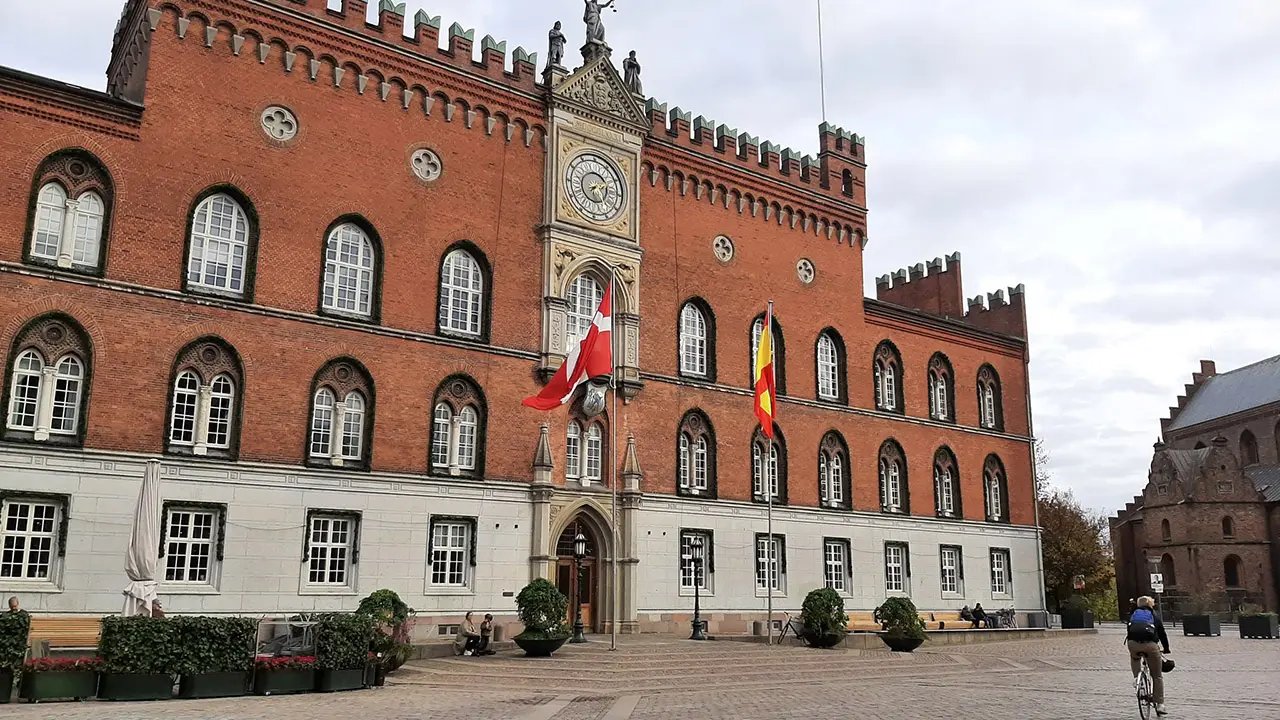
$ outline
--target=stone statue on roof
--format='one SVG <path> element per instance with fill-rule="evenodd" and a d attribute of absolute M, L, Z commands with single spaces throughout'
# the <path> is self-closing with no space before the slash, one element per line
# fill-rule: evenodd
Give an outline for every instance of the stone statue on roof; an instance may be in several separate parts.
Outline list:
<path fill-rule="evenodd" d="M 596 0 L 585 0 L 584 21 L 587 26 L 586 40 L 588 44 L 595 43 L 605 44 L 605 29 L 601 17 L 601 11 L 612 6 L 616 0 L 609 0 L 602 4 Z"/>
<path fill-rule="evenodd" d="M 562 31 L 562 22 L 556 21 L 553 28 L 549 33 L 549 67 L 556 67 L 561 66 L 563 60 L 566 38 Z"/>
<path fill-rule="evenodd" d="M 629 55 L 624 61 L 624 69 L 625 75 L 624 82 L 628 90 L 632 93 L 642 95 L 643 91 L 640 75 L 641 71 L 641 67 L 636 57 L 636 51 L 632 50 Z"/>

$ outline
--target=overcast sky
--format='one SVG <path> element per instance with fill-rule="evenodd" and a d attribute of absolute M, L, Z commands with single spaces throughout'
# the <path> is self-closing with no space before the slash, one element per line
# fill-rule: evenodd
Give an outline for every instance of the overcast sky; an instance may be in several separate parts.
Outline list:
<path fill-rule="evenodd" d="M 1111 511 L 1141 489 L 1162 418 L 1203 357 L 1230 369 L 1275 354 L 1280 321 L 1263 301 L 1280 265 L 1280 145 L 1275 140 L 1280 107 L 1280 3 L 1271 0 L 947 0 L 828 0 L 824 3 L 828 120 L 867 137 L 870 246 L 866 254 L 867 292 L 874 295 L 874 276 L 960 250 L 967 297 L 1025 282 L 1031 335 L 1034 424 L 1050 451 L 1055 482 L 1073 489 L 1088 507 Z M 608 40 L 618 54 L 637 49 L 647 94 L 804 153 L 816 154 L 819 97 L 816 0 L 618 0 L 620 12 L 604 14 Z M 112 33 L 124 0 L 4 0 L 0 2 L 0 64 L 102 90 Z M 556 18 L 564 21 L 572 61 L 582 40 L 582 0 L 432 0 L 428 9 L 447 27 L 454 22 L 487 34 L 546 56 L 546 31 Z M 409 18 L 423 3 L 409 1 Z"/>

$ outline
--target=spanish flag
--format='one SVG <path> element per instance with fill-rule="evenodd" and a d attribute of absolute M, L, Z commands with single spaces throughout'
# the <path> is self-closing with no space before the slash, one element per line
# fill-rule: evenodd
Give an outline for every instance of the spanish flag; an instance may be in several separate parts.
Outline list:
<path fill-rule="evenodd" d="M 762 431 L 766 437 L 772 439 L 774 421 L 776 417 L 776 396 L 772 341 L 772 301 L 770 301 L 767 310 L 754 361 L 753 375 L 754 385 L 754 412 L 760 423 Z"/>

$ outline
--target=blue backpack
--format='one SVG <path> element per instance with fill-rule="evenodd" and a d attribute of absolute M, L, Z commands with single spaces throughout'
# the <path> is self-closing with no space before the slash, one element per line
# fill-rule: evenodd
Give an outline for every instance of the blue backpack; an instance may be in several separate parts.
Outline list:
<path fill-rule="evenodd" d="M 1139 608 L 1132 613 L 1129 619 L 1127 627 L 1127 640 L 1140 643 L 1154 643 L 1159 641 L 1158 634 L 1156 629 L 1154 612 L 1147 608 Z"/>

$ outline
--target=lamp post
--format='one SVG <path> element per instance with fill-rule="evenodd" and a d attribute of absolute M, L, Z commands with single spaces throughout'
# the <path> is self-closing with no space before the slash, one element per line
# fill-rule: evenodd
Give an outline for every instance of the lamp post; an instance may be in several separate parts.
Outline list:
<path fill-rule="evenodd" d="M 693 614 L 691 640 L 706 640 L 700 613 L 700 589 L 704 560 L 703 554 L 704 550 L 702 538 L 697 534 L 690 540 L 695 596 L 694 616 Z"/>
<path fill-rule="evenodd" d="M 586 554 L 586 537 L 579 531 L 574 540 L 574 552 L 576 577 L 574 585 L 574 598 L 575 620 L 573 626 L 573 634 L 569 643 L 585 643 L 584 628 L 581 616 L 581 573 L 582 561 Z"/>

